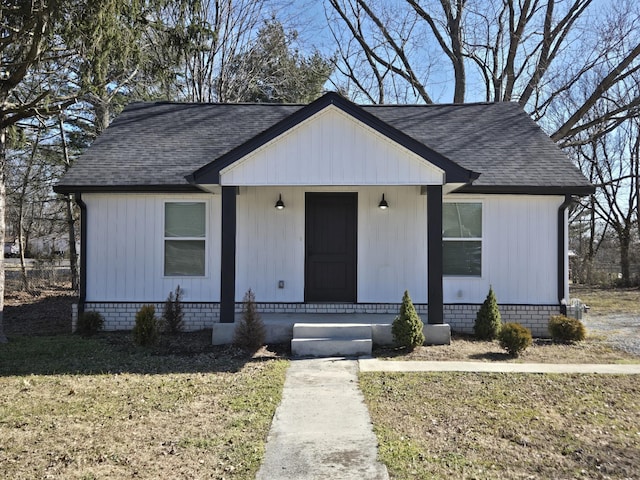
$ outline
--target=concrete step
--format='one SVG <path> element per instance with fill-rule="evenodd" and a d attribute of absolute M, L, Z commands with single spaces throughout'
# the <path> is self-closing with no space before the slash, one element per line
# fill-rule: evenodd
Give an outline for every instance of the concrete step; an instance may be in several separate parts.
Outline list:
<path fill-rule="evenodd" d="M 291 342 L 292 356 L 299 356 L 328 357 L 337 356 L 370 356 L 372 351 L 372 342 L 371 338 L 351 338 L 347 339 L 325 338 L 294 338 Z"/>
<path fill-rule="evenodd" d="M 337 323 L 296 323 L 293 327 L 293 338 L 323 338 L 346 339 L 355 339 L 360 338 L 371 339 L 372 335 L 372 328 L 370 324 L 348 323 L 341 324 Z"/>

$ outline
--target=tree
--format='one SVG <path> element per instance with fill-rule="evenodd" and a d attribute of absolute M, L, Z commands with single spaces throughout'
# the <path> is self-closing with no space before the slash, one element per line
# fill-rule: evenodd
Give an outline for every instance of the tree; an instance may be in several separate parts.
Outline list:
<path fill-rule="evenodd" d="M 394 320 L 392 324 L 392 334 L 395 342 L 400 346 L 412 350 L 424 344 L 425 338 L 423 332 L 423 323 L 416 311 L 411 299 L 408 291 L 405 291 L 403 296 L 402 303 L 399 314 Z"/>
<path fill-rule="evenodd" d="M 496 338 L 500 332 L 502 325 L 501 318 L 496 297 L 491 285 L 490 289 L 485 300 L 477 313 L 474 328 L 474 332 L 477 337 L 482 340 L 492 340 Z"/>
<path fill-rule="evenodd" d="M 7 130 L 21 120 L 54 113 L 69 105 L 74 99 L 56 97 L 50 88 L 19 88 L 27 85 L 24 80 L 40 65 L 62 59 L 60 51 L 53 48 L 58 39 L 53 34 L 54 23 L 66 10 L 66 3 L 62 0 L 33 0 L 29 2 L 18 0 L 4 0 L 0 12 L 0 206 L 0 242 L 4 243 L 5 232 L 6 178 L 7 154 Z M 0 342 L 6 342 L 3 326 L 5 274 L 4 269 L 4 260 L 0 258 Z"/>
<path fill-rule="evenodd" d="M 297 36 L 297 31 L 286 33 L 282 24 L 274 19 L 270 19 L 260 30 L 248 50 L 237 55 L 230 61 L 228 77 L 224 85 L 224 97 L 230 102 L 305 103 L 309 103 L 321 95 L 324 85 L 332 71 L 331 63 L 316 51 L 307 58 L 291 47 Z"/>
<path fill-rule="evenodd" d="M 486 101 L 516 101 L 547 129 L 554 140 L 563 144 L 588 127 L 592 121 L 612 126 L 635 113 L 640 103 L 640 97 L 635 96 L 618 105 L 607 105 L 596 119 L 586 121 L 587 114 L 630 75 L 638 69 L 640 6 L 629 0 L 601 4 L 592 0 L 482 0 L 401 0 L 392 3 L 379 0 L 329 0 L 331 8 L 327 13 L 334 37 L 340 40 L 336 68 L 346 81 L 349 95 L 356 98 L 363 96 L 371 102 L 407 101 L 408 97 L 428 103 L 450 91 L 449 86 L 453 85 L 453 101 L 460 104 L 470 99 Z M 566 111 L 565 97 L 581 87 L 589 76 L 598 79 L 582 97 Z"/>

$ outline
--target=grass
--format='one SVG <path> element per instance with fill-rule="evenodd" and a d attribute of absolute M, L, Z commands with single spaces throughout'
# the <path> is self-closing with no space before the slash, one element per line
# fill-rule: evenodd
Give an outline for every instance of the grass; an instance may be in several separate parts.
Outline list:
<path fill-rule="evenodd" d="M 94 478 L 218 478 L 253 479 L 263 456 L 266 437 L 276 407 L 280 400 L 287 362 L 279 359 L 255 360 L 230 349 L 185 355 L 162 353 L 135 347 L 116 335 L 104 335 L 95 339 L 85 339 L 75 336 L 38 337 L 17 337 L 0 348 L 0 478 L 24 479 L 37 478 L 89 479 Z"/>
<path fill-rule="evenodd" d="M 632 288 L 606 288 L 587 286 L 573 285 L 570 290 L 571 298 L 578 298 L 590 307 L 590 313 L 595 314 L 621 314 L 640 315 L 640 288 L 636 287 Z"/>
<path fill-rule="evenodd" d="M 636 376 L 436 373 L 405 374 L 363 373 L 360 377 L 360 384 L 368 405 L 380 445 L 379 455 L 388 468 L 393 479 L 446 479 L 451 478 L 496 479 L 545 478 L 596 478 L 619 479 L 637 478 L 640 470 L 640 385 Z"/>

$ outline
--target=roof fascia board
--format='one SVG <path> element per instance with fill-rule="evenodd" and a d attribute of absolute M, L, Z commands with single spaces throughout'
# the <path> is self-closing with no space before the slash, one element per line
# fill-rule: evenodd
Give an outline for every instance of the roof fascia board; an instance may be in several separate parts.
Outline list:
<path fill-rule="evenodd" d="M 565 195 L 567 194 L 581 196 L 587 196 L 592 194 L 596 191 L 594 186 L 505 186 L 493 186 L 471 185 L 466 185 L 452 193 L 503 194 L 543 195 Z"/>
<path fill-rule="evenodd" d="M 64 185 L 58 185 L 53 187 L 54 193 L 67 194 L 80 192 L 85 193 L 144 193 L 148 192 L 153 193 L 206 193 L 195 185 L 188 184 L 183 185 L 72 185 L 68 186 Z"/>

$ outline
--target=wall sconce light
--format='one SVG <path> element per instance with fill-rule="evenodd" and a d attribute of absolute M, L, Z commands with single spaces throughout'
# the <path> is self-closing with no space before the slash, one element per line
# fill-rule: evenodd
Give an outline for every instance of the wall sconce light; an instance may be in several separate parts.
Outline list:
<path fill-rule="evenodd" d="M 378 207 L 383 210 L 385 210 L 389 207 L 388 203 L 385 199 L 385 197 L 384 193 L 383 193 L 381 201 L 379 203 Z"/>
<path fill-rule="evenodd" d="M 281 194 L 279 194 L 279 198 L 275 205 L 275 208 L 279 210 L 281 210 L 285 208 L 284 202 L 282 200 Z"/>

